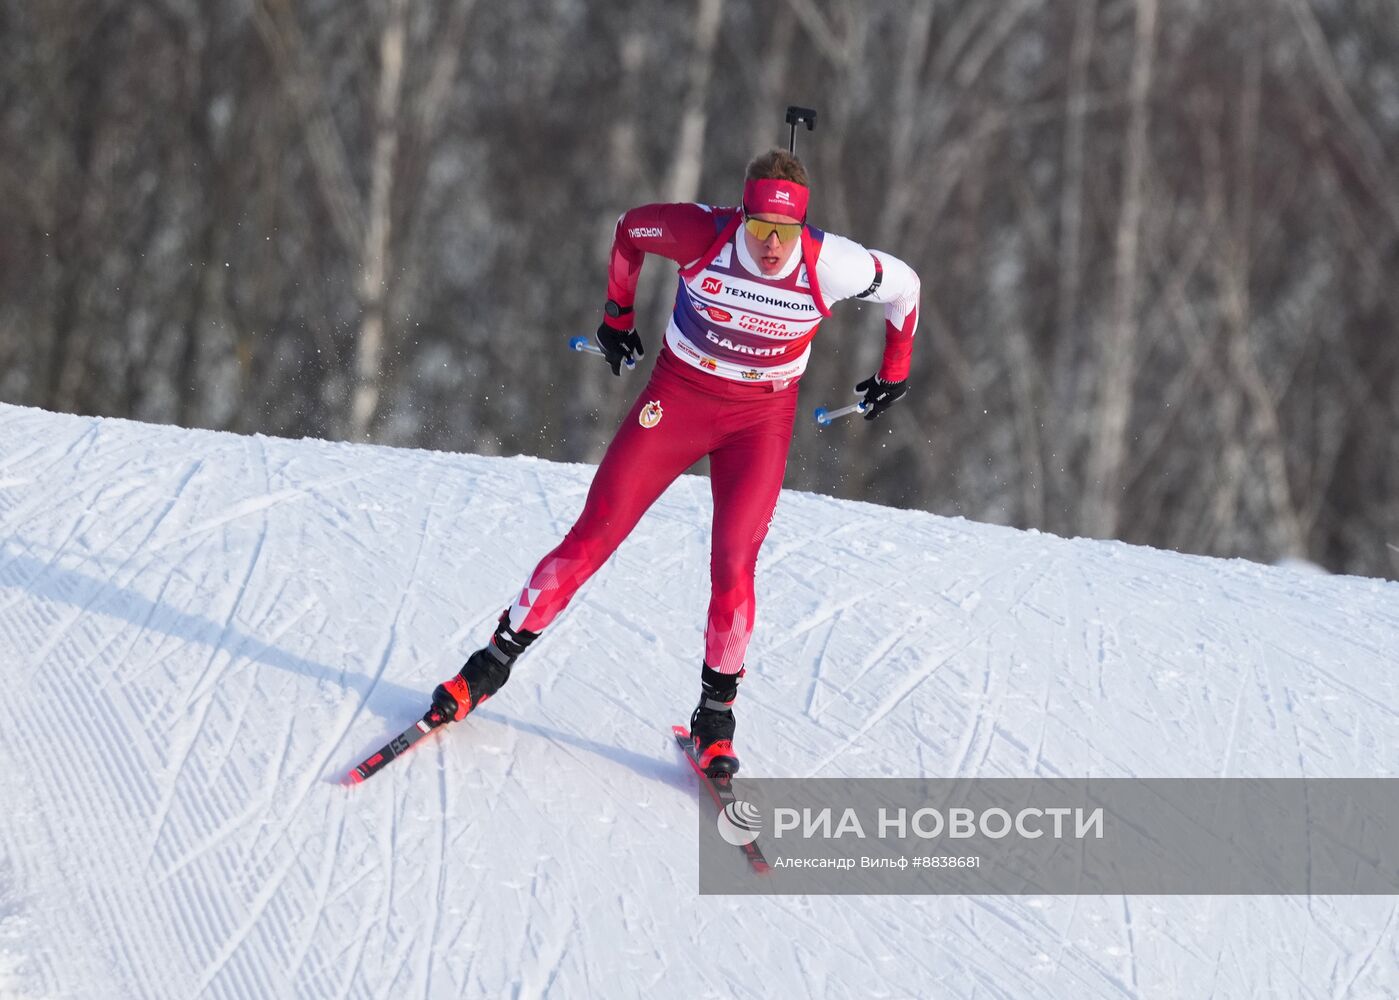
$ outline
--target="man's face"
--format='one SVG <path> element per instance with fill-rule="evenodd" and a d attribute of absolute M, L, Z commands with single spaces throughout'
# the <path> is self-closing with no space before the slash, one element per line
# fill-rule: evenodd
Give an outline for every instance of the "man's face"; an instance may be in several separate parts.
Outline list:
<path fill-rule="evenodd" d="M 746 226 L 742 229 L 748 252 L 756 262 L 763 276 L 771 276 L 780 272 L 800 243 L 800 235 L 785 242 L 781 241 L 776 232 L 769 233 L 765 239 L 757 239 Z M 746 217 L 754 221 L 790 224 L 799 224 L 801 220 L 789 216 L 765 213 Z"/>

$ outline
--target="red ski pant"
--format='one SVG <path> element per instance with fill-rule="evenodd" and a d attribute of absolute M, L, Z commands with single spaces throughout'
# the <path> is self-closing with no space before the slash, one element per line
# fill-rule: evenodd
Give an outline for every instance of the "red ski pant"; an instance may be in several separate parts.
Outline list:
<path fill-rule="evenodd" d="M 764 386 L 732 382 L 692 369 L 663 349 L 649 382 L 622 423 L 594 477 L 582 514 L 560 544 L 540 561 L 510 612 L 510 627 L 537 632 L 547 627 L 628 535 L 648 508 L 677 477 L 703 456 L 709 456 L 713 511 L 711 562 L 711 594 L 705 638 L 705 662 L 715 670 L 735 674 L 742 666 L 755 619 L 754 576 L 758 551 L 766 535 L 781 488 L 797 405 L 796 386 L 775 392 Z"/>

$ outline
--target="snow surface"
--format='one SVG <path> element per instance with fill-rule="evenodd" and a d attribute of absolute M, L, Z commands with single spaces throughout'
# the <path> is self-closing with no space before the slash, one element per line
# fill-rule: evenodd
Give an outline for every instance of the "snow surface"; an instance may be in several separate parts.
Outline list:
<path fill-rule="evenodd" d="M 602 996 L 1374 997 L 1399 995 L 1399 902 L 1389 897 L 698 897 L 695 783 L 668 735 L 696 700 L 711 507 L 703 478 L 684 477 L 518 667 L 510 686 L 478 713 L 355 790 L 336 785 L 348 768 L 421 713 L 428 692 L 488 635 L 495 616 L 579 511 L 593 470 L 584 466 L 218 434 L 0 407 L 0 996 L 22 998 Z M 1399 699 L 1399 586 L 1061 538 L 792 492 L 782 500 L 759 566 L 760 621 L 739 706 L 740 747 L 752 776 L 1393 776 Z"/>

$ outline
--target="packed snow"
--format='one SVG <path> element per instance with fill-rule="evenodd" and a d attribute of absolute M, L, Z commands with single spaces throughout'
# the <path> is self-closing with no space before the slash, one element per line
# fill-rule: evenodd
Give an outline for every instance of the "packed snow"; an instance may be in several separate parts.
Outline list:
<path fill-rule="evenodd" d="M 340 785 L 348 769 L 422 714 L 430 690 L 480 644 L 535 562 L 573 523 L 592 477 L 589 466 L 190 431 L 0 405 L 0 997 L 21 998 L 605 996 L 766 997 L 1391 997 L 1399 994 L 1399 901 L 1389 897 L 698 896 L 696 815 L 707 804 L 669 736 L 697 699 L 711 527 L 707 481 L 683 477 L 517 667 L 511 683 L 489 704 L 357 788 Z M 1054 537 L 803 493 L 784 494 L 759 564 L 759 617 L 738 706 L 740 749 L 750 776 L 1392 777 L 1399 744 L 1399 584 Z"/>

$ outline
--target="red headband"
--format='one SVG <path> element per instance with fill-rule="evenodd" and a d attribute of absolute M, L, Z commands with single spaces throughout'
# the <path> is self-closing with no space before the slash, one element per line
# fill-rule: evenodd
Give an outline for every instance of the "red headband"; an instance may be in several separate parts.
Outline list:
<path fill-rule="evenodd" d="M 745 182 L 743 196 L 743 208 L 748 215 L 765 214 L 782 215 L 805 221 L 809 192 L 806 187 L 791 181 L 776 179 L 750 179 Z"/>

